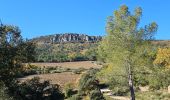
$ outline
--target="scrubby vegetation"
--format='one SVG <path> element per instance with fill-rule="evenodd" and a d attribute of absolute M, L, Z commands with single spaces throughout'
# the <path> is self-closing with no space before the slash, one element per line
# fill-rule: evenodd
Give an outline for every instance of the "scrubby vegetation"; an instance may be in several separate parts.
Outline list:
<path fill-rule="evenodd" d="M 59 85 L 56 84 L 56 85 L 49 84 L 51 83 L 48 81 L 40 82 L 39 78 L 38 77 L 36 78 L 37 77 L 34 78 L 30 80 L 26 80 L 26 81 L 22 83 L 17 85 L 15 90 L 14 93 L 14 98 L 17 100 L 54 100 L 59 99 L 57 100 L 62 100 L 64 99 L 64 95 L 61 90 Z"/>
<path fill-rule="evenodd" d="M 75 61 L 79 61 L 94 60 L 98 59 L 95 57 L 97 57 L 96 48 L 98 44 L 96 43 L 66 43 L 62 44 L 41 44 L 37 45 L 36 52 L 36 61 L 41 62 L 58 62 Z"/>
<path fill-rule="evenodd" d="M 87 99 L 88 97 L 88 100 L 105 100 L 105 97 L 104 99 L 103 95 L 100 90 L 99 83 L 98 78 L 97 80 L 96 74 L 98 70 L 99 69 L 89 69 L 88 71 L 83 74 L 82 75 L 79 81 L 78 86 L 78 90 L 77 94 L 72 95 L 74 94 L 72 93 L 76 93 L 74 92 L 71 93 L 73 94 L 68 97 L 70 97 L 69 100 L 84 100 L 85 98 Z M 70 92 L 74 90 L 72 88 Z"/>
<path fill-rule="evenodd" d="M 51 85 L 49 82 L 49 81 L 40 82 L 39 79 L 35 78 L 27 81 L 23 83 L 20 83 L 17 79 L 19 73 L 22 74 L 22 70 L 26 76 L 28 74 L 33 74 L 32 70 L 31 70 L 27 72 L 27 70 L 23 70 L 24 69 L 22 63 L 27 62 L 34 61 L 35 47 L 35 45 L 33 43 L 29 42 L 23 40 L 20 34 L 21 33 L 19 28 L 15 26 L 1 24 L 0 27 L 0 90 L 0 99 L 7 100 L 45 100 L 49 99 L 53 100 L 57 98 L 63 100 L 64 96 L 60 90 L 58 85 Z M 36 68 L 37 67 L 32 67 L 32 69 Z"/>
<path fill-rule="evenodd" d="M 165 93 L 157 91 L 153 92 L 138 92 L 136 95 L 136 99 L 139 100 L 169 100 L 170 96 L 170 94 L 169 93 Z"/>
<path fill-rule="evenodd" d="M 26 66 L 16 73 L 16 77 L 18 78 L 30 75 L 41 74 L 49 74 L 58 73 L 67 72 L 71 72 L 75 74 L 80 74 L 88 69 L 82 68 L 74 69 L 61 67 L 59 66 L 54 66 L 56 67 L 51 66 L 37 67 L 39 66 L 32 65 L 28 63 Z"/>
<path fill-rule="evenodd" d="M 6 91 L 7 89 L 3 83 L 1 81 L 0 86 L 0 100 L 13 100 L 13 98 L 8 95 Z"/>

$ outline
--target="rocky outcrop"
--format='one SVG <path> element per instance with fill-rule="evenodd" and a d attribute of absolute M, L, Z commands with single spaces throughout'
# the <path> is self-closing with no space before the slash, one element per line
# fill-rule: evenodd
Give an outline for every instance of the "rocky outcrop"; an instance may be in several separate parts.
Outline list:
<path fill-rule="evenodd" d="M 41 44 L 46 43 L 52 44 L 63 43 L 71 42 L 73 43 L 78 42 L 82 43 L 87 42 L 96 42 L 101 41 L 102 37 L 100 36 L 90 36 L 83 34 L 70 33 L 67 33 L 63 34 L 57 34 L 53 35 L 43 36 L 36 38 L 35 38 L 31 40 L 37 43 L 43 43 Z"/>

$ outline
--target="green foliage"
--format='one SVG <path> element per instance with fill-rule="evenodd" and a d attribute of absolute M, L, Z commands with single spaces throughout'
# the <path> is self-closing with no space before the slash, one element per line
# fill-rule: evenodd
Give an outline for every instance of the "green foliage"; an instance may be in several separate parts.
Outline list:
<path fill-rule="evenodd" d="M 81 68 L 77 69 L 75 69 L 71 71 L 75 74 L 80 74 L 86 70 L 87 69 Z"/>
<path fill-rule="evenodd" d="M 66 97 L 68 98 L 75 94 L 76 94 L 77 91 L 73 89 L 75 88 L 73 84 L 69 83 L 67 84 L 66 84 L 64 88 L 65 96 Z"/>
<path fill-rule="evenodd" d="M 96 61 L 97 59 L 98 54 L 97 53 L 97 48 L 93 48 L 95 47 L 89 49 L 85 52 L 85 56 L 86 56 L 88 60 L 92 61 Z"/>
<path fill-rule="evenodd" d="M 92 60 L 96 60 L 96 53 L 94 49 L 96 48 L 98 44 L 96 43 L 67 43 L 63 44 L 38 44 L 36 48 L 36 53 L 35 58 L 36 56 L 36 61 L 41 62 L 60 62 L 73 61 L 77 61 Z"/>
<path fill-rule="evenodd" d="M 106 28 L 107 34 L 104 38 L 102 42 L 100 43 L 98 53 L 101 60 L 101 61 L 109 63 L 109 66 L 111 66 L 112 71 L 109 78 L 112 77 L 114 78 L 111 78 L 119 82 L 123 82 L 122 87 L 124 83 L 125 82 L 129 83 L 131 94 L 132 99 L 135 99 L 133 85 L 134 80 L 133 79 L 135 75 L 139 72 L 144 69 L 151 69 L 153 60 L 150 56 L 150 52 L 148 51 L 152 51 L 153 48 L 150 41 L 154 39 L 153 37 L 157 30 L 158 26 L 155 22 L 150 23 L 152 24 L 146 25 L 143 29 L 142 27 L 138 27 L 142 14 L 142 9 L 139 7 L 135 9 L 134 14 L 131 13 L 126 5 L 122 5 L 119 10 L 114 11 L 114 16 L 110 16 L 108 19 Z M 123 80 L 121 79 L 125 80 L 127 81 L 121 81 Z M 113 84 L 113 88 L 114 86 L 116 84 Z M 144 83 L 139 83 L 142 84 Z"/>
<path fill-rule="evenodd" d="M 36 51 L 35 52 L 36 44 L 33 43 L 28 41 L 23 41 L 25 42 L 22 42 L 19 46 L 20 51 L 17 51 L 21 54 L 17 55 L 18 57 L 22 57 L 21 61 L 23 62 L 21 63 L 34 62 L 35 61 L 35 57 Z"/>
<path fill-rule="evenodd" d="M 126 96 L 129 92 L 129 87 L 125 86 L 121 87 L 123 86 L 117 86 L 112 89 L 112 94 L 118 96 Z"/>
<path fill-rule="evenodd" d="M 83 97 L 78 94 L 77 94 L 75 95 L 74 95 L 70 98 L 68 99 L 71 100 L 84 100 L 81 98 Z"/>
<path fill-rule="evenodd" d="M 83 94 L 89 94 L 90 91 L 95 89 L 98 88 L 98 84 L 99 84 L 98 80 L 97 80 L 95 75 L 97 70 L 98 69 L 91 69 L 82 75 L 80 80 L 79 81 L 79 86 L 78 84 L 79 90 L 79 92 Z"/>
<path fill-rule="evenodd" d="M 136 99 L 139 100 L 169 100 L 170 96 L 170 94 L 169 93 L 165 93 L 164 91 L 164 93 L 159 91 L 154 91 L 156 92 L 137 92 L 136 95 Z"/>
<path fill-rule="evenodd" d="M 33 65 L 32 65 L 28 63 L 25 67 L 18 71 L 17 71 L 16 75 L 17 79 L 19 77 L 29 76 L 27 75 L 41 74 L 56 73 L 68 72 L 72 72 L 71 71 L 75 73 L 75 74 L 79 74 L 85 70 L 86 69 L 81 68 L 79 69 L 75 69 L 65 68 L 58 66 L 54 66 L 56 67 L 51 66 L 41 67 L 43 68 Z"/>
<path fill-rule="evenodd" d="M 12 80 L 13 80 L 15 72 L 16 72 L 17 69 L 21 67 L 19 64 L 18 64 L 21 58 L 16 56 L 19 52 L 19 47 L 18 47 L 20 43 L 21 40 L 20 31 L 18 27 L 7 25 L 1 25 L 0 28 L 0 57 L 0 80 L 4 82 L 7 85 L 9 85 Z"/>
<path fill-rule="evenodd" d="M 20 35 L 21 33 L 19 28 L 15 26 L 9 25 L 5 25 L 1 24 L 0 27 L 0 61 L 0 80 L 4 82 L 4 83 L 7 87 L 10 86 L 11 82 L 13 82 L 14 81 L 16 77 L 16 72 L 17 74 L 20 70 L 21 72 L 22 66 L 21 64 L 24 60 L 25 62 L 33 60 L 34 48 L 34 44 L 31 43 L 23 40 L 21 35 Z"/>
<path fill-rule="evenodd" d="M 28 80 L 20 84 L 17 85 L 19 86 L 16 86 L 14 94 L 14 98 L 18 100 L 54 100 L 58 99 L 59 100 L 64 100 L 64 95 L 61 91 L 59 85 L 51 85 L 49 82 L 49 81 L 40 82 L 39 78 L 34 78 L 30 80 Z"/>
<path fill-rule="evenodd" d="M 79 81 L 78 89 L 79 89 L 78 91 L 79 95 L 84 96 L 89 96 L 90 100 L 105 100 L 102 93 L 101 92 L 99 86 L 99 82 L 96 77 L 97 70 L 98 72 L 99 70 L 97 69 L 89 69 L 87 72 L 82 75 Z"/>
<path fill-rule="evenodd" d="M 0 100 L 13 100 L 13 98 L 9 97 L 6 91 L 7 89 L 3 83 L 0 83 Z"/>
<path fill-rule="evenodd" d="M 135 74 L 134 78 L 134 82 L 135 86 L 145 86 L 149 85 L 149 83 L 148 76 L 151 74 L 146 74 L 142 73 L 140 74 Z"/>
<path fill-rule="evenodd" d="M 139 62 L 139 58 L 142 58 L 143 60 L 142 55 L 144 55 L 146 53 L 150 46 L 150 44 L 148 40 L 152 40 L 153 39 L 153 35 L 156 31 L 157 29 L 157 25 L 156 23 L 152 23 L 147 26 L 144 27 L 146 28 L 140 28 L 139 30 L 138 26 L 142 13 L 142 12 L 141 8 L 136 8 L 135 10 L 135 14 L 131 14 L 128 10 L 128 7 L 124 5 L 120 7 L 120 9 L 115 11 L 114 16 L 110 16 L 108 20 L 106 30 L 107 30 L 107 34 L 99 46 L 99 56 L 106 60 L 104 61 L 110 62 L 114 64 L 116 64 L 120 66 L 124 66 L 126 60 L 129 60 L 136 68 L 137 64 L 139 66 L 142 64 L 137 62 Z"/>
<path fill-rule="evenodd" d="M 103 95 L 99 89 L 94 89 L 96 90 L 92 90 L 90 93 L 90 100 L 105 100 L 105 97 L 104 99 Z"/>
<path fill-rule="evenodd" d="M 128 94 L 126 93 L 129 93 L 129 88 L 127 80 L 127 77 L 125 76 L 120 75 L 120 76 L 116 74 L 115 76 L 114 73 L 110 75 L 113 75 L 111 76 L 110 77 L 108 83 L 109 87 L 112 91 L 113 95 L 123 96 Z"/>
<path fill-rule="evenodd" d="M 154 72 L 150 75 L 152 76 L 147 77 L 149 78 L 149 83 L 151 91 L 152 90 L 167 89 L 167 88 L 170 84 L 170 76 L 169 72 L 170 74 L 170 69 L 166 68 L 168 69 L 160 68 L 155 68 Z"/>

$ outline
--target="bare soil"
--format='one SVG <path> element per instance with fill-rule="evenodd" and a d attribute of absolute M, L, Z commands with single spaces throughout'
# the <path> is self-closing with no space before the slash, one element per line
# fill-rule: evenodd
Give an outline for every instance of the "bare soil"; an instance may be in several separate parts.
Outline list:
<path fill-rule="evenodd" d="M 68 83 L 72 83 L 76 85 L 77 84 L 79 79 L 81 75 L 79 74 L 75 74 L 71 72 L 61 72 L 63 73 L 44 74 L 37 75 L 33 75 L 27 76 L 23 78 L 20 78 L 18 79 L 22 81 L 20 82 L 27 80 L 25 79 L 30 79 L 34 77 L 40 77 L 41 82 L 42 81 L 47 80 L 51 80 L 49 81 L 53 84 L 58 84 L 62 87 L 64 87 L 64 85 Z M 87 69 L 92 68 L 101 68 L 102 66 L 103 65 L 98 65 L 96 62 L 92 61 L 81 61 L 77 62 L 71 62 L 55 63 L 30 63 L 31 65 L 35 65 L 39 67 L 50 67 L 48 66 L 52 67 L 61 66 L 59 67 L 74 69 L 83 68 Z"/>
<path fill-rule="evenodd" d="M 51 80 L 49 81 L 53 84 L 59 84 L 62 88 L 65 84 L 70 83 L 72 83 L 76 85 L 80 76 L 79 74 L 74 74 L 70 72 L 62 72 L 64 73 L 59 73 L 47 74 L 33 75 L 27 76 L 23 78 L 19 78 L 20 81 L 22 82 L 26 80 L 27 79 L 31 79 L 35 77 L 39 77 L 40 79 L 40 81 L 49 80 Z"/>

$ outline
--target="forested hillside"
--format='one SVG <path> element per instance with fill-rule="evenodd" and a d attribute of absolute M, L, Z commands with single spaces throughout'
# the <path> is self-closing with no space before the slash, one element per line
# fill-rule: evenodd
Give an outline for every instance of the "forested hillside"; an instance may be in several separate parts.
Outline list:
<path fill-rule="evenodd" d="M 102 37 L 100 36 L 89 36 L 84 34 L 70 33 L 67 33 L 63 34 L 58 34 L 54 35 L 42 36 L 35 38 L 34 38 L 30 40 L 36 43 L 36 49 L 35 62 L 58 62 L 75 61 L 81 61 L 92 60 L 96 60 L 97 56 L 97 47 L 102 39 Z M 160 47 L 170 46 L 170 41 L 162 40 L 156 40 L 152 41 L 153 46 L 154 45 Z"/>
<path fill-rule="evenodd" d="M 36 61 L 41 62 L 57 62 L 74 61 L 79 61 L 92 60 L 96 60 L 97 53 L 96 52 L 98 43 L 62 43 L 60 44 L 37 44 L 36 51 L 36 56 L 35 54 Z"/>

